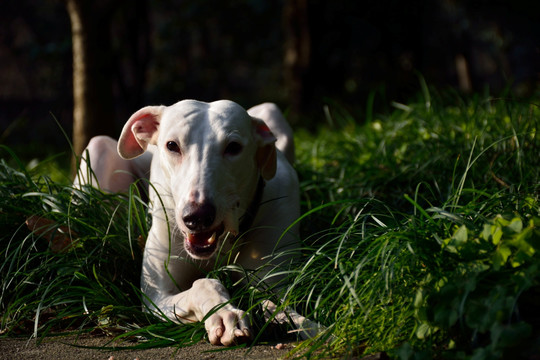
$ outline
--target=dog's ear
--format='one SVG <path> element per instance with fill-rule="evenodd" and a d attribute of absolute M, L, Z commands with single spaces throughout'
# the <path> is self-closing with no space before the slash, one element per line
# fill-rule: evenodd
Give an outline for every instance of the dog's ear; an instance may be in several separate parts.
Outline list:
<path fill-rule="evenodd" d="M 156 144 L 161 117 L 165 106 L 149 106 L 141 109 L 134 113 L 128 120 L 124 126 L 119 139 L 117 149 L 120 156 L 125 159 L 132 159 L 142 154 L 146 151 L 148 144 Z"/>
<path fill-rule="evenodd" d="M 257 164 L 261 172 L 262 177 L 266 180 L 272 179 L 275 175 L 277 167 L 277 157 L 275 143 L 277 139 L 263 120 L 251 117 L 254 130 L 254 134 L 258 147 L 256 157 Z"/>

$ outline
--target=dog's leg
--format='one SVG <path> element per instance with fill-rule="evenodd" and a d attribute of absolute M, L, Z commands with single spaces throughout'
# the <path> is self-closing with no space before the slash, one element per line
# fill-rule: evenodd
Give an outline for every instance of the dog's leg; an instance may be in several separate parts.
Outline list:
<path fill-rule="evenodd" d="M 74 182 L 74 187 L 79 187 L 82 185 L 88 185 L 112 192 L 117 192 L 126 191 L 134 180 L 133 176 L 130 173 L 131 168 L 129 163 L 118 155 L 116 148 L 116 141 L 110 137 L 104 136 L 98 136 L 91 139 L 81 158 L 80 166 Z"/>
<path fill-rule="evenodd" d="M 264 103 L 248 109 L 248 113 L 252 116 L 263 120 L 268 126 L 277 139 L 276 143 L 276 147 L 283 153 L 290 164 L 294 164 L 295 158 L 295 152 L 293 132 L 291 127 L 278 107 L 272 103 Z M 295 311 L 288 308 L 277 312 L 277 306 L 269 300 L 265 300 L 262 305 L 265 310 L 265 316 L 268 321 L 271 317 L 275 321 L 281 324 L 290 322 L 299 334 L 302 339 L 313 338 L 325 330 L 325 327 L 300 315 Z M 299 206 L 297 202 L 288 200 L 286 209 L 285 207 L 283 212 L 277 211 L 273 213 L 287 213 L 292 215 L 289 221 L 284 221 L 284 224 L 288 224 L 294 221 L 299 215 L 299 208 L 294 208 L 293 204 Z M 296 180 L 288 183 L 290 189 L 298 189 L 298 184 Z M 298 194 L 291 190 L 290 199 L 298 199 Z M 289 168 L 282 173 L 294 173 L 293 168 Z M 295 244 L 295 240 L 291 239 L 292 244 Z"/>
<path fill-rule="evenodd" d="M 264 103 L 253 107 L 248 110 L 247 111 L 250 116 L 258 118 L 264 121 L 269 127 L 276 138 L 276 146 L 285 156 L 289 162 L 289 163 L 294 164 L 295 158 L 295 151 L 293 133 L 292 129 L 277 105 L 270 103 Z"/>
<path fill-rule="evenodd" d="M 252 338 L 248 314 L 238 309 L 230 303 L 230 296 L 227 290 L 218 280 L 205 278 L 192 281 L 197 275 L 198 270 L 183 259 L 171 257 L 169 253 L 162 250 L 168 248 L 151 232 L 144 253 L 143 266 L 141 280 L 141 288 L 148 298 L 146 302 L 149 309 L 157 314 L 178 322 L 185 323 L 199 321 L 204 321 L 210 342 L 215 345 L 221 345 L 228 346 L 244 342 Z M 173 241 L 171 245 L 172 253 L 181 253 L 178 245 Z M 177 278 L 173 281 L 170 274 L 178 274 Z M 166 239 L 167 235 L 165 231 L 161 239 Z"/>
<path fill-rule="evenodd" d="M 192 285 L 192 287 L 187 290 L 177 294 L 156 299 L 158 301 L 156 305 L 164 315 L 171 319 L 182 323 L 200 321 L 204 321 L 205 327 L 207 331 L 210 343 L 214 345 L 221 345 L 228 346 L 247 341 L 252 337 L 250 329 L 248 314 L 230 304 L 230 296 L 226 289 L 218 280 L 212 279 L 198 279 Z"/>
<path fill-rule="evenodd" d="M 264 311 L 266 321 L 273 320 L 280 324 L 289 323 L 294 326 L 299 334 L 300 338 L 304 340 L 315 337 L 325 330 L 325 327 L 320 324 L 306 318 L 295 311 L 288 308 L 285 310 L 277 311 L 277 307 L 271 300 L 265 300 L 262 304 Z"/>
<path fill-rule="evenodd" d="M 83 185 L 89 185 L 110 192 L 127 192 L 130 186 L 136 179 L 148 176 L 152 154 L 147 153 L 137 159 L 129 160 L 124 160 L 118 155 L 117 148 L 117 141 L 107 136 L 97 136 L 91 139 L 81 158 L 79 169 L 74 180 L 74 187 L 80 188 Z"/>

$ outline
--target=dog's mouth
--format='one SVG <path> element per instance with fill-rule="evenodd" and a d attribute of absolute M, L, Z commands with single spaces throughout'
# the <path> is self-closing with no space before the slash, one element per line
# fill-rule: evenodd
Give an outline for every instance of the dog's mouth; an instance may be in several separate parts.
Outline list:
<path fill-rule="evenodd" d="M 220 237 L 224 234 L 224 225 L 222 224 L 219 226 L 211 230 L 198 232 L 194 232 L 186 234 L 184 242 L 186 250 L 193 258 L 200 259 L 207 259 L 211 257 L 215 252 L 218 247 Z"/>

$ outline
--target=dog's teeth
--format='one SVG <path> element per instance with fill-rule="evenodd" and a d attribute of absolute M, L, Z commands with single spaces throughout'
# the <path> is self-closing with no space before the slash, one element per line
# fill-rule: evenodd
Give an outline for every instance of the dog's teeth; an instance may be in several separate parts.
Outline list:
<path fill-rule="evenodd" d="M 211 237 L 209 238 L 207 242 L 209 243 L 207 244 L 213 244 L 216 239 L 216 233 L 213 233 Z"/>

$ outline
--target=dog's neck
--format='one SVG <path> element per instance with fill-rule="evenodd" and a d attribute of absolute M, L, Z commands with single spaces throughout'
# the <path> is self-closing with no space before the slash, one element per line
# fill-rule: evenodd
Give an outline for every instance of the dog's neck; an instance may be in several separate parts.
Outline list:
<path fill-rule="evenodd" d="M 264 192 L 265 182 L 262 176 L 260 176 L 258 182 L 256 190 L 252 200 L 249 206 L 244 214 L 241 219 L 239 227 L 239 234 L 242 234 L 249 230 L 252 225 L 260 207 Z"/>

